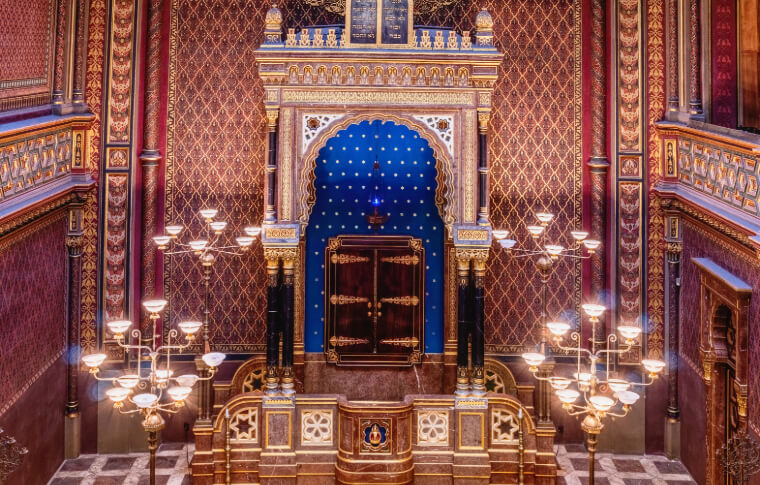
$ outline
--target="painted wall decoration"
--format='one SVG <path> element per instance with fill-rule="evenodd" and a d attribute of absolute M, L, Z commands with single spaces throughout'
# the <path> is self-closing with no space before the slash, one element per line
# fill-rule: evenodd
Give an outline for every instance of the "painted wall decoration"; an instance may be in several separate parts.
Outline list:
<path fill-rule="evenodd" d="M 494 17 L 496 43 L 506 51 L 493 100 L 493 114 L 489 129 L 490 201 L 492 225 L 511 229 L 520 241 L 530 242 L 525 226 L 535 223 L 535 213 L 545 209 L 557 215 L 551 235 L 552 240 L 567 247 L 571 246 L 568 230 L 581 227 L 582 210 L 581 149 L 580 2 L 560 0 L 548 2 L 484 2 Z M 539 296 L 540 282 L 529 259 L 513 259 L 496 245 L 489 258 L 486 287 L 486 349 L 493 352 L 519 352 L 523 346 L 535 343 L 541 307 Z M 552 316 L 575 310 L 580 303 L 580 265 L 560 261 L 551 285 L 548 306 Z"/>
<path fill-rule="evenodd" d="M 422 239 L 425 250 L 425 353 L 443 353 L 444 312 L 443 307 L 443 244 L 445 228 L 435 201 L 436 186 L 436 160 L 427 142 L 411 129 L 391 122 L 365 121 L 337 133 L 318 154 L 315 175 L 316 200 L 306 232 L 306 272 L 305 351 L 310 352 L 323 352 L 324 330 L 324 250 L 329 238 L 342 234 L 374 234 L 373 230 L 364 217 L 373 211 L 372 198 L 376 197 L 380 213 L 388 213 L 391 218 L 377 230 L 379 235 L 400 234 Z M 377 183 L 373 185 L 373 167 L 376 157 L 381 167 Z M 375 185 L 379 188 L 373 195 Z"/>
<path fill-rule="evenodd" d="M 252 52 L 262 39 L 264 17 L 269 5 L 265 2 L 229 2 L 221 0 L 179 0 L 172 5 L 170 89 L 166 174 L 165 220 L 185 225 L 192 234 L 199 231 L 198 209 L 212 205 L 220 211 L 220 217 L 229 222 L 229 233 L 242 233 L 242 226 L 260 224 L 263 211 L 264 160 L 266 147 L 263 91 Z M 220 350 L 228 352 L 250 352 L 264 350 L 265 288 L 265 261 L 259 244 L 243 258 L 221 258 L 215 267 L 210 329 L 212 341 Z M 166 258 L 164 269 L 164 293 L 169 301 L 170 322 L 174 324 L 200 312 L 202 302 L 202 288 L 199 264 L 187 258 Z"/>
<path fill-rule="evenodd" d="M 67 251 L 65 245 L 67 226 L 66 211 L 60 211 L 42 220 L 25 227 L 0 240 L 0 286 L 3 290 L 0 294 L 0 311 L 3 327 L 9 330 L 0 341 L 0 415 L 6 412 L 37 379 L 55 362 L 63 355 L 66 343 L 66 325 Z"/>
<path fill-rule="evenodd" d="M 32 189 L 69 173 L 71 168 L 73 148 L 72 143 L 72 131 L 67 128 L 24 138 L 8 144 L 0 145 L 0 201 Z"/>
<path fill-rule="evenodd" d="M 0 111 L 40 105 L 50 102 L 55 54 L 56 8 L 57 1 L 52 0 L 32 0 L 21 2 L 1 2 L 0 7 L 0 29 L 4 34 L 0 43 L 0 57 L 3 61 L 0 67 Z"/>
<path fill-rule="evenodd" d="M 711 4 L 710 27 L 710 34 L 712 70 L 712 91 L 711 95 L 712 115 L 711 123 L 731 128 L 736 128 L 738 111 L 737 38 L 737 4 L 736 0 L 713 0 Z"/>

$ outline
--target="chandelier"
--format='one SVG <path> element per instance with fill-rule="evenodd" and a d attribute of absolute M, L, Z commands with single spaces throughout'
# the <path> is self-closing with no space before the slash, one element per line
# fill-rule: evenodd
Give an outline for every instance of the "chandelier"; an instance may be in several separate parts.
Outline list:
<path fill-rule="evenodd" d="M 634 382 L 612 375 L 612 358 L 631 352 L 642 331 L 639 327 L 624 325 L 617 326 L 617 331 L 623 339 L 623 345 L 618 348 L 618 336 L 613 333 L 600 340 L 596 337 L 600 316 L 607 310 L 603 305 L 588 303 L 581 305 L 584 314 L 589 318 L 591 325 L 590 349 L 585 347 L 580 331 L 573 331 L 570 336 L 571 344 L 565 345 L 565 336 L 571 329 L 570 323 L 562 321 L 547 321 L 546 293 L 549 279 L 556 260 L 563 257 L 587 259 L 600 247 L 601 241 L 587 239 L 589 233 L 582 231 L 570 231 L 575 244 L 570 248 L 548 242 L 547 227 L 554 218 L 552 213 L 537 213 L 539 224 L 526 227 L 533 238 L 535 249 L 516 248 L 516 240 L 508 238 L 508 230 L 495 230 L 494 236 L 503 248 L 519 253 L 514 257 L 537 256 L 536 266 L 540 270 L 544 293 L 541 342 L 536 350 L 521 355 L 538 382 L 551 387 L 570 416 L 584 416 L 581 426 L 587 437 L 586 443 L 589 454 L 589 483 L 594 484 L 594 463 L 598 436 L 604 427 L 603 420 L 608 417 L 626 417 L 639 398 L 639 394 L 630 390 L 635 387 L 643 387 L 651 385 L 665 366 L 664 362 L 654 359 L 644 359 L 639 363 L 647 370 L 647 376 L 639 382 Z M 555 375 L 550 371 L 540 371 L 542 364 L 550 358 L 549 337 L 555 348 L 575 357 L 575 371 L 571 377 Z"/>
<path fill-rule="evenodd" d="M 143 300 L 142 305 L 149 314 L 150 323 L 147 334 L 137 328 L 130 330 L 133 324 L 130 320 L 107 321 L 106 326 L 117 345 L 129 355 L 135 355 L 133 362 L 122 375 L 113 378 L 100 376 L 100 367 L 107 357 L 103 352 L 83 356 L 82 360 L 96 380 L 110 382 L 115 386 L 106 390 L 106 395 L 114 404 L 114 408 L 123 414 L 141 413 L 143 417 L 142 426 L 148 434 L 148 447 L 150 454 L 150 484 L 155 485 L 155 454 L 158 447 L 158 433 L 165 427 L 165 421 L 161 413 L 176 414 L 198 382 L 205 383 L 211 380 L 226 357 L 224 353 L 211 351 L 209 341 L 209 288 L 211 269 L 218 254 L 240 255 L 248 251 L 261 231 L 261 227 L 245 227 L 245 236 L 236 237 L 236 245 L 220 244 L 227 222 L 214 220 L 218 213 L 217 209 L 202 209 L 199 214 L 205 222 L 205 236 L 183 243 L 178 240 L 184 228 L 180 225 L 171 225 L 164 228 L 167 234 L 152 238 L 159 249 L 166 255 L 192 254 L 197 256 L 204 269 L 205 291 L 204 310 L 204 321 L 188 320 L 177 324 L 178 329 L 170 328 L 164 343 L 158 323 L 168 302 L 162 299 Z M 172 357 L 183 352 L 196 343 L 196 335 L 202 330 L 202 361 L 206 367 L 200 374 L 187 374 L 176 376 L 172 366 Z M 180 330 L 184 336 L 184 341 L 180 341 Z"/>

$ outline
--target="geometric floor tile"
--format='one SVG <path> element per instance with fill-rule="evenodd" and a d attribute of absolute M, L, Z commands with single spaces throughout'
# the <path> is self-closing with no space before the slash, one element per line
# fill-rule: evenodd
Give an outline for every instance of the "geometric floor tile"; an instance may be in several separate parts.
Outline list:
<path fill-rule="evenodd" d="M 75 459 L 65 461 L 47 485 L 149 485 L 149 455 L 145 453 L 133 453 L 131 454 L 83 455 Z M 160 445 L 156 459 L 156 485 L 191 485 L 191 479 L 189 475 L 188 458 L 192 458 L 194 444 L 174 443 L 168 443 Z"/>
<path fill-rule="evenodd" d="M 595 485 L 694 485 L 695 483 L 682 463 L 678 461 L 670 460 L 663 456 L 651 455 L 619 455 L 607 453 L 597 453 L 595 464 Z M 588 456 L 582 445 L 557 445 L 555 449 L 559 467 L 557 485 L 586 485 L 588 481 Z"/>
<path fill-rule="evenodd" d="M 647 455 L 617 455 L 597 452 L 595 466 L 595 485 L 692 485 L 696 484 L 680 462 L 669 460 L 663 456 Z M 148 453 L 135 453 L 124 455 L 83 455 L 76 459 L 65 461 L 48 485 L 148 485 Z M 188 457 L 192 458 L 194 444 L 166 443 L 159 448 L 156 463 L 157 485 L 190 485 Z M 557 485 L 588 485 L 588 456 L 582 445 L 557 445 L 555 448 L 559 467 Z"/>

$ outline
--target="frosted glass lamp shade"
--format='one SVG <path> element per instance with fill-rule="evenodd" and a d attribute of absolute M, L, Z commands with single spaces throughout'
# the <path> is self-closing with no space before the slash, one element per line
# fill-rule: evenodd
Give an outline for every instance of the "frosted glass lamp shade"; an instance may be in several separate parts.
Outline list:
<path fill-rule="evenodd" d="M 246 249 L 250 247 L 253 243 L 255 240 L 255 238 L 248 236 L 240 236 L 242 237 L 237 237 L 236 240 L 237 244 L 242 248 Z"/>
<path fill-rule="evenodd" d="M 532 226 L 527 226 L 527 229 L 529 232 L 533 237 L 537 237 L 542 234 L 544 230 L 544 226 L 540 226 L 530 225 Z"/>
<path fill-rule="evenodd" d="M 153 237 L 153 239 L 154 243 L 161 249 L 165 249 L 171 240 L 171 236 L 157 236 Z"/>
<path fill-rule="evenodd" d="M 154 394 L 150 393 L 144 393 L 135 395 L 132 399 L 136 406 L 143 409 L 153 406 L 158 400 L 158 396 Z"/>
<path fill-rule="evenodd" d="M 583 244 L 587 250 L 591 251 L 595 251 L 597 249 L 601 246 L 601 242 L 597 240 L 591 240 L 587 239 L 583 241 Z"/>
<path fill-rule="evenodd" d="M 128 320 L 117 320 L 115 321 L 107 322 L 107 327 L 113 334 L 120 335 L 127 331 L 132 324 L 132 322 Z"/>
<path fill-rule="evenodd" d="M 543 354 L 535 352 L 529 352 L 527 353 L 523 353 L 522 356 L 526 363 L 531 367 L 536 367 L 542 364 L 545 359 L 545 357 Z"/>
<path fill-rule="evenodd" d="M 563 252 L 565 248 L 563 246 L 559 245 L 547 245 L 546 244 L 545 249 L 551 256 L 558 256 Z"/>
<path fill-rule="evenodd" d="M 192 249 L 199 252 L 206 248 L 208 241 L 206 240 L 193 240 L 188 243 L 191 248 Z"/>
<path fill-rule="evenodd" d="M 203 355 L 202 359 L 208 366 L 213 368 L 219 366 L 223 362 L 226 357 L 226 355 L 222 353 L 218 352 L 210 352 Z"/>
<path fill-rule="evenodd" d="M 188 335 L 191 335 L 195 333 L 202 327 L 203 323 L 199 321 L 185 321 L 179 323 L 178 326 L 182 332 Z"/>
<path fill-rule="evenodd" d="M 579 392 L 571 389 L 556 390 L 556 394 L 562 403 L 567 404 L 571 404 L 576 401 L 580 394 Z"/>
<path fill-rule="evenodd" d="M 619 401 L 625 405 L 629 406 L 635 404 L 638 400 L 640 396 L 636 392 L 628 391 L 622 391 L 617 393 L 617 397 Z"/>
<path fill-rule="evenodd" d="M 117 382 L 121 387 L 129 389 L 136 387 L 139 382 L 139 377 L 135 374 L 126 374 L 117 378 Z"/>
<path fill-rule="evenodd" d="M 199 212 L 201 216 L 202 217 L 206 219 L 212 219 L 217 215 L 218 211 L 219 210 L 213 209 L 204 209 Z"/>
<path fill-rule="evenodd" d="M 640 363 L 652 374 L 656 374 L 662 371 L 666 364 L 662 361 L 654 359 L 645 359 Z"/>
<path fill-rule="evenodd" d="M 511 249 L 516 245 L 517 241 L 513 239 L 504 239 L 499 241 L 499 243 L 503 249 Z"/>
<path fill-rule="evenodd" d="M 547 327 L 552 334 L 558 337 L 565 335 L 570 329 L 570 325 L 564 322 L 547 322 Z"/>
<path fill-rule="evenodd" d="M 566 389 L 571 383 L 570 379 L 563 377 L 556 376 L 549 378 L 549 382 L 553 389 L 558 390 Z"/>
<path fill-rule="evenodd" d="M 131 392 L 131 390 L 127 388 L 121 387 L 115 387 L 109 388 L 106 392 L 106 394 L 113 402 L 118 403 L 124 401 Z"/>
<path fill-rule="evenodd" d="M 616 393 L 620 393 L 620 392 L 628 390 L 630 386 L 628 382 L 622 379 L 608 379 L 608 385 L 612 391 Z"/>
<path fill-rule="evenodd" d="M 95 354 L 89 354 L 82 357 L 82 361 L 83 361 L 85 365 L 93 369 L 97 368 L 104 362 L 106 358 L 106 354 L 100 353 Z"/>
<path fill-rule="evenodd" d="M 188 397 L 192 390 L 190 387 L 178 386 L 173 386 L 166 391 L 172 399 L 176 401 L 184 401 Z"/>
<path fill-rule="evenodd" d="M 218 233 L 222 232 L 226 227 L 227 226 L 227 222 L 221 221 L 217 221 L 210 223 L 210 225 L 211 229 Z"/>
<path fill-rule="evenodd" d="M 640 328 L 633 326 L 627 326 L 618 326 L 617 329 L 620 334 L 627 340 L 633 340 L 639 337 L 642 331 Z"/>
<path fill-rule="evenodd" d="M 185 374 L 175 378 L 175 380 L 179 386 L 192 388 L 199 379 L 198 375 L 192 374 Z"/>
<path fill-rule="evenodd" d="M 585 231 L 571 231 L 571 235 L 575 240 L 579 242 L 584 240 L 588 237 L 589 233 Z"/>
<path fill-rule="evenodd" d="M 155 372 L 157 381 L 160 383 L 165 382 L 173 375 L 173 371 L 172 370 L 162 369 L 157 369 Z"/>
<path fill-rule="evenodd" d="M 149 312 L 154 314 L 162 311 L 168 303 L 167 300 L 159 299 L 155 299 L 151 300 L 147 300 L 142 302 L 143 307 Z"/>
<path fill-rule="evenodd" d="M 589 373 L 582 372 L 580 373 L 574 373 L 573 376 L 578 382 L 580 385 L 585 386 L 589 386 L 591 383 L 592 375 Z"/>
<path fill-rule="evenodd" d="M 547 224 L 553 220 L 554 218 L 554 214 L 546 212 L 541 212 L 536 214 L 536 216 L 541 224 Z"/>
<path fill-rule="evenodd" d="M 510 233 L 509 230 L 505 229 L 494 229 L 492 233 L 494 238 L 497 240 L 502 240 L 508 237 Z"/>
<path fill-rule="evenodd" d="M 604 306 L 596 304 L 587 303 L 582 305 L 583 311 L 590 317 L 595 318 L 601 316 L 606 309 Z"/>
<path fill-rule="evenodd" d="M 614 400 L 606 396 L 600 395 L 594 395 L 589 398 L 589 401 L 596 410 L 600 412 L 606 412 L 610 410 L 614 406 L 615 402 Z"/>
<path fill-rule="evenodd" d="M 248 226 L 244 228 L 244 232 L 249 236 L 255 238 L 259 236 L 261 232 L 261 227 L 257 226 Z"/>
<path fill-rule="evenodd" d="M 183 229 L 183 226 L 179 225 L 170 225 L 165 227 L 165 229 L 166 233 L 170 235 L 171 237 L 175 237 L 179 235 Z"/>

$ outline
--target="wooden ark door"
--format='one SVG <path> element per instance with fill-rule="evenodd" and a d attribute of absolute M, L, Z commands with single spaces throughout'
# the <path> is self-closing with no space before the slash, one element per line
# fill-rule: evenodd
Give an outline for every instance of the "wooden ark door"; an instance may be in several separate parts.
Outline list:
<path fill-rule="evenodd" d="M 328 361 L 342 365 L 356 365 L 395 366 L 419 363 L 422 356 L 424 328 L 424 251 L 421 240 L 405 236 L 341 236 L 330 240 L 325 255 L 326 280 L 325 297 L 325 347 Z"/>

